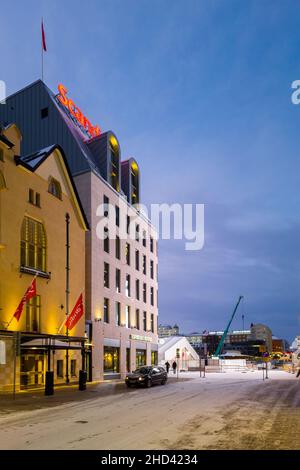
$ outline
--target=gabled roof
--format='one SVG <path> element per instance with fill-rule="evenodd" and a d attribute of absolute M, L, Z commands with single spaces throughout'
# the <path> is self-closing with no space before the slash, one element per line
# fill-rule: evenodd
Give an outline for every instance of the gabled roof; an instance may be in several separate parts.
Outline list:
<path fill-rule="evenodd" d="M 71 174 L 65 154 L 62 148 L 58 144 L 54 144 L 38 151 L 32 154 L 24 156 L 15 156 L 16 165 L 20 165 L 32 172 L 35 172 L 44 161 L 56 150 L 58 150 L 62 158 L 64 166 L 66 170 L 70 185 L 75 199 L 78 205 L 86 230 L 89 230 L 89 225 L 84 211 L 81 202 L 78 192 Z"/>

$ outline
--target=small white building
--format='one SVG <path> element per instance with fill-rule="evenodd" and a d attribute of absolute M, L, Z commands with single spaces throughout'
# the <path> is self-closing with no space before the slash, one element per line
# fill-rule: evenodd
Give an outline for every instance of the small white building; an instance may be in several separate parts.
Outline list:
<path fill-rule="evenodd" d="M 189 366 L 194 366 L 199 364 L 199 356 L 195 350 L 186 338 L 181 336 L 173 336 L 165 338 L 160 338 L 158 346 L 158 360 L 159 364 L 164 366 L 167 361 L 169 362 L 171 367 L 173 362 L 176 361 L 179 370 L 188 370 Z M 179 358 L 176 356 L 178 351 Z"/>

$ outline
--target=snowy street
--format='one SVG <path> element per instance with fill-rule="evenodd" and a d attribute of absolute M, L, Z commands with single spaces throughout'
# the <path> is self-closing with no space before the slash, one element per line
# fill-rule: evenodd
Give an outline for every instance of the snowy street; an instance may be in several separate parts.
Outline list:
<path fill-rule="evenodd" d="M 269 372 L 270 379 L 263 381 L 261 371 L 214 373 L 209 374 L 204 378 L 199 378 L 199 373 L 187 373 L 181 375 L 191 380 L 181 381 L 170 381 L 166 386 L 156 386 L 149 389 L 121 389 L 121 393 L 97 396 L 94 392 L 95 397 L 39 410 L 13 412 L 0 417 L 0 449 L 179 449 L 300 449 L 300 382 L 293 375 L 277 370 Z"/>

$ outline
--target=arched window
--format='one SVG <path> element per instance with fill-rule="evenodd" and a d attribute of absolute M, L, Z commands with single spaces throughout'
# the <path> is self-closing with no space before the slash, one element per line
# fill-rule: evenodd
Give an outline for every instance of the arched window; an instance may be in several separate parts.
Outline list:
<path fill-rule="evenodd" d="M 49 183 L 48 191 L 54 196 L 58 198 L 58 199 L 62 199 L 62 191 L 60 183 L 55 179 L 51 177 Z"/>
<path fill-rule="evenodd" d="M 46 234 L 45 229 L 43 224 L 35 220 L 28 217 L 25 217 L 22 224 L 21 233 L 21 266 L 34 269 L 39 271 L 46 272 Z"/>
<path fill-rule="evenodd" d="M 6 184 L 4 176 L 1 170 L 0 172 L 0 190 L 4 189 L 6 188 Z"/>

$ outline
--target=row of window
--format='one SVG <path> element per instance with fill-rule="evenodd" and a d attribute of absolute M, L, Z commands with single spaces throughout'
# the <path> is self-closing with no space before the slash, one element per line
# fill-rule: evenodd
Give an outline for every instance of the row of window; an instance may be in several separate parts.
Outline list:
<path fill-rule="evenodd" d="M 54 196 L 55 197 L 61 200 L 62 198 L 62 191 L 60 183 L 56 180 L 54 178 L 50 178 L 49 184 L 48 187 L 48 192 Z M 41 207 L 41 198 L 40 193 L 37 192 L 30 188 L 29 191 L 28 198 L 28 202 L 38 207 Z"/>
<path fill-rule="evenodd" d="M 141 238 L 140 235 L 140 225 L 136 223 L 135 228 L 135 238 L 138 243 L 141 239 L 142 240 L 142 244 L 146 249 L 147 245 L 147 233 L 144 229 Z M 107 217 L 109 216 L 109 199 L 108 197 L 104 195 L 103 198 L 104 212 L 104 216 Z M 120 225 L 120 208 L 117 206 L 115 206 L 115 223 L 118 228 Z M 150 235 L 149 240 L 150 246 L 150 250 L 153 254 L 154 252 L 154 239 Z M 127 234 L 129 234 L 131 220 L 129 215 L 127 215 Z"/>
<path fill-rule="evenodd" d="M 116 301 L 115 304 L 115 322 L 116 326 L 123 326 L 127 328 L 134 328 L 145 331 L 145 332 L 150 331 L 154 334 L 154 314 L 150 314 L 150 330 L 148 330 L 148 323 L 147 312 L 143 310 L 142 323 L 140 316 L 140 310 L 135 308 L 135 312 L 134 317 L 130 306 L 126 305 L 125 308 L 125 323 L 121 324 L 121 303 Z M 111 322 L 110 301 L 108 298 L 104 298 L 103 311 L 103 320 L 106 324 Z"/>
<path fill-rule="evenodd" d="M 115 243 L 115 255 L 117 259 L 121 260 L 121 242 L 119 236 L 116 236 Z M 129 267 L 131 264 L 131 248 L 130 243 L 127 242 L 125 246 L 125 255 L 126 263 Z M 106 227 L 105 230 L 106 234 L 104 240 L 104 251 L 109 254 L 110 252 L 110 240 L 108 230 Z M 138 272 L 140 269 L 140 251 L 136 249 L 135 252 L 135 268 Z M 142 271 L 144 275 L 147 275 L 147 259 L 146 255 L 142 255 Z M 154 261 L 150 259 L 150 277 L 154 280 Z"/>
<path fill-rule="evenodd" d="M 110 288 L 110 266 L 108 262 L 104 262 L 104 287 Z M 121 293 L 121 270 L 117 268 L 115 270 L 115 289 L 117 293 Z M 125 283 L 125 293 L 127 297 L 131 297 L 131 278 L 130 274 L 126 274 Z M 136 299 L 140 301 L 140 280 L 136 279 L 135 283 L 135 287 Z M 147 301 L 147 287 L 146 283 L 143 283 L 143 302 L 146 303 Z M 154 287 L 150 286 L 150 302 L 153 307 L 154 305 Z"/>

